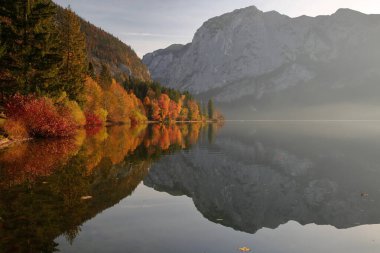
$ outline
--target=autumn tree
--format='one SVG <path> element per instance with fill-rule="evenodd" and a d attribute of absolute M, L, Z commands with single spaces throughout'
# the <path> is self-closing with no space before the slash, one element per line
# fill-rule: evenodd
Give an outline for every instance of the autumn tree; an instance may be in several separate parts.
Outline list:
<path fill-rule="evenodd" d="M 94 115 L 102 121 L 105 122 L 108 113 L 104 107 L 104 93 L 100 86 L 92 78 L 88 77 L 87 76 L 84 86 L 84 100 L 85 102 L 83 106 L 83 109 L 86 115 Z"/>
<path fill-rule="evenodd" d="M 199 120 L 200 118 L 200 114 L 198 104 L 193 100 L 189 100 L 187 104 L 188 104 L 188 113 L 189 111 L 188 118 L 190 120 Z"/>
<path fill-rule="evenodd" d="M 161 110 L 159 104 L 157 100 L 153 100 L 152 102 L 151 100 L 150 118 L 153 120 L 157 121 L 161 121 L 162 119 L 161 115 Z"/>
<path fill-rule="evenodd" d="M 162 94 L 159 96 L 158 103 L 160 108 L 161 114 L 161 120 L 165 120 L 168 117 L 169 113 L 170 99 L 168 95 L 166 94 Z"/>
<path fill-rule="evenodd" d="M 61 88 L 67 93 L 69 98 L 73 100 L 80 100 L 80 96 L 83 91 L 85 78 L 87 67 L 86 44 L 84 35 L 81 31 L 80 22 L 78 17 L 69 7 L 61 12 L 58 18 L 58 24 L 61 43 L 61 47 L 63 59 L 63 64 L 60 70 L 60 76 Z"/>
<path fill-rule="evenodd" d="M 179 116 L 178 105 L 175 101 L 171 100 L 170 99 L 169 112 L 169 116 L 170 120 L 176 120 L 178 117 Z"/>
<path fill-rule="evenodd" d="M 3 94 L 11 94 L 16 92 L 20 92 L 25 94 L 30 93 L 49 94 L 51 95 L 60 93 L 57 84 L 58 71 L 62 62 L 61 54 L 60 56 L 58 33 L 54 21 L 54 17 L 56 8 L 52 2 L 48 0 L 2 0 L 0 7 L 0 14 L 1 30 L 0 39 L 1 43 L 5 48 L 0 63 L 0 87 Z"/>

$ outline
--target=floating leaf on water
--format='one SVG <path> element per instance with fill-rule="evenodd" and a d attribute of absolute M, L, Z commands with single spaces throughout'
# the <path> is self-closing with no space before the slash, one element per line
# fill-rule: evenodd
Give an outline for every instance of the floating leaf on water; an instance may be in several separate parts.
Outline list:
<path fill-rule="evenodd" d="M 223 221 L 223 219 L 217 219 L 217 221 Z"/>
<path fill-rule="evenodd" d="M 242 252 L 247 252 L 251 251 L 251 249 L 247 247 L 242 247 L 238 249 Z"/>
<path fill-rule="evenodd" d="M 82 195 L 81 200 L 87 200 L 92 199 L 92 196 L 83 196 Z"/>
<path fill-rule="evenodd" d="M 370 195 L 368 193 L 362 192 L 361 195 L 361 197 L 368 197 Z"/>

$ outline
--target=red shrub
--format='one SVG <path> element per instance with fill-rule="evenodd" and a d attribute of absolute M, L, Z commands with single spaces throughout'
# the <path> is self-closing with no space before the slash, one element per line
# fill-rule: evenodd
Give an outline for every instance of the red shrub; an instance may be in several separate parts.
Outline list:
<path fill-rule="evenodd" d="M 64 108 L 57 108 L 53 103 L 51 99 L 43 97 L 27 96 L 17 94 L 7 99 L 5 106 L 5 113 L 8 118 L 17 120 L 23 122 L 31 136 L 40 137 L 65 137 L 75 135 L 76 125 L 73 119 Z"/>
<path fill-rule="evenodd" d="M 86 122 L 86 126 L 99 126 L 103 125 L 103 121 L 96 115 L 92 113 L 88 112 L 86 114 L 85 112 Z"/>

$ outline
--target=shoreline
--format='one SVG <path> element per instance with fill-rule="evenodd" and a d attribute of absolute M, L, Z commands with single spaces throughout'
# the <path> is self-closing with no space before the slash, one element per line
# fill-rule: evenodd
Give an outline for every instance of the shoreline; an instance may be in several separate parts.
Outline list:
<path fill-rule="evenodd" d="M 218 123 L 226 121 L 224 120 L 220 121 L 220 120 L 215 121 L 213 120 L 209 120 L 205 121 L 150 121 L 140 122 L 134 125 L 147 124 L 172 124 L 191 123 Z M 36 139 L 34 138 L 15 139 L 13 140 L 6 138 L 0 141 L 0 150 L 2 150 L 11 146 L 14 145 L 25 142 L 30 141 Z M 110 127 L 124 125 L 130 124 L 131 123 L 115 122 L 109 122 L 103 127 Z M 83 126 L 84 129 L 87 126 Z M 43 139 L 47 139 L 49 138 L 45 138 Z"/>

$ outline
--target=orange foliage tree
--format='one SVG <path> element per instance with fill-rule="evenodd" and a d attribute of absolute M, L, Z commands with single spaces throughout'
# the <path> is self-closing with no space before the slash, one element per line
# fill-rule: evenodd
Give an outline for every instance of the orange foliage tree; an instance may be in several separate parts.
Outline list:
<path fill-rule="evenodd" d="M 169 109 L 170 101 L 171 101 L 168 95 L 166 94 L 162 94 L 159 96 L 158 103 L 160 108 L 161 114 L 161 120 L 166 120 L 169 114 Z"/>

